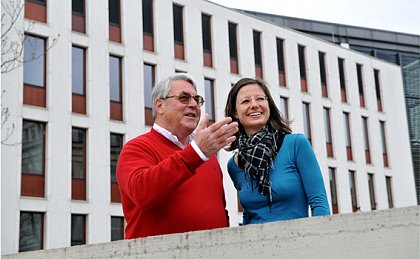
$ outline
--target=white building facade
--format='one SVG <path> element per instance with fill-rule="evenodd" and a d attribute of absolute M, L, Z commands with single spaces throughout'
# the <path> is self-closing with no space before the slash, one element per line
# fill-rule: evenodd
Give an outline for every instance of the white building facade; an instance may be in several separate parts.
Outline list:
<path fill-rule="evenodd" d="M 311 37 L 203 0 L 101 1 L 26 1 L 23 12 L 14 26 L 28 36 L 27 42 L 44 44 L 43 55 L 35 55 L 21 66 L 2 75 L 2 108 L 7 107 L 10 115 L 2 127 L 1 180 L 1 255 L 27 250 L 65 247 L 75 244 L 109 242 L 121 234 L 122 211 L 111 173 L 115 164 L 115 151 L 120 144 L 150 130 L 150 85 L 178 71 L 191 73 L 198 83 L 198 93 L 205 97 L 206 103 L 202 110 L 211 114 L 214 121 L 223 118 L 226 99 L 231 85 L 243 77 L 259 77 L 266 81 L 283 114 L 290 120 L 293 132 L 305 133 L 310 140 L 320 165 L 332 211 L 339 213 L 376 210 L 416 205 L 416 199 L 401 71 L 398 66 Z M 218 156 L 224 175 L 224 185 L 231 226 L 238 226 L 242 220 L 235 189 L 227 173 L 226 164 L 232 154 L 221 150 Z M 35 49 L 34 44 L 24 45 L 25 54 Z M 79 89 L 74 81 L 82 82 Z M 34 75 L 41 68 L 40 76 Z"/>

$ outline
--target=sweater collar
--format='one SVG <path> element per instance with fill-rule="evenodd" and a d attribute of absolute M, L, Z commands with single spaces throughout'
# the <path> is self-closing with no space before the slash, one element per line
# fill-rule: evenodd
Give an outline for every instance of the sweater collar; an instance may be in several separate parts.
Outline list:
<path fill-rule="evenodd" d="M 171 132 L 155 123 L 153 125 L 153 129 L 162 135 L 169 140 L 182 149 L 186 148 L 185 147 L 178 139 L 177 136 L 172 133 Z M 195 134 L 195 132 L 194 132 L 188 136 L 188 143 L 190 144 L 194 138 Z"/>

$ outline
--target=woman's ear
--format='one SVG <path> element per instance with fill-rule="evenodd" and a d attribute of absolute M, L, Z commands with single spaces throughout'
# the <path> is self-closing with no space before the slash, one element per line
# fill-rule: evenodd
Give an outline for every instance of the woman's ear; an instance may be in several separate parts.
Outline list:
<path fill-rule="evenodd" d="M 234 118 L 236 119 L 240 118 L 239 117 L 236 111 L 234 113 Z"/>

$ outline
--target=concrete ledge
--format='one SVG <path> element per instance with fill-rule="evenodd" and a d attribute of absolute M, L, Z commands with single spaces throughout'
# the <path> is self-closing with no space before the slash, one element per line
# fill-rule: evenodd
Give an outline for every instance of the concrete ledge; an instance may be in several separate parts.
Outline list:
<path fill-rule="evenodd" d="M 256 259 L 261 258 L 388 258 L 420 258 L 420 216 L 420 206 L 361 213 L 336 215 L 325 217 L 318 217 L 239 227 L 185 233 L 111 242 L 107 243 L 28 252 L 1 256 L 5 258 L 124 258 L 248 258 Z"/>

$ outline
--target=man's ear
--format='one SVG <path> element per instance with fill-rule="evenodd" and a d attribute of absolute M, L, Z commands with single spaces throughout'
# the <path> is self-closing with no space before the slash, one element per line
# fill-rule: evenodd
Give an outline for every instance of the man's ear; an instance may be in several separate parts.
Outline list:
<path fill-rule="evenodd" d="M 156 99 L 155 102 L 156 112 L 157 114 L 161 114 L 163 111 L 163 109 L 165 105 L 164 100 L 160 99 Z"/>

